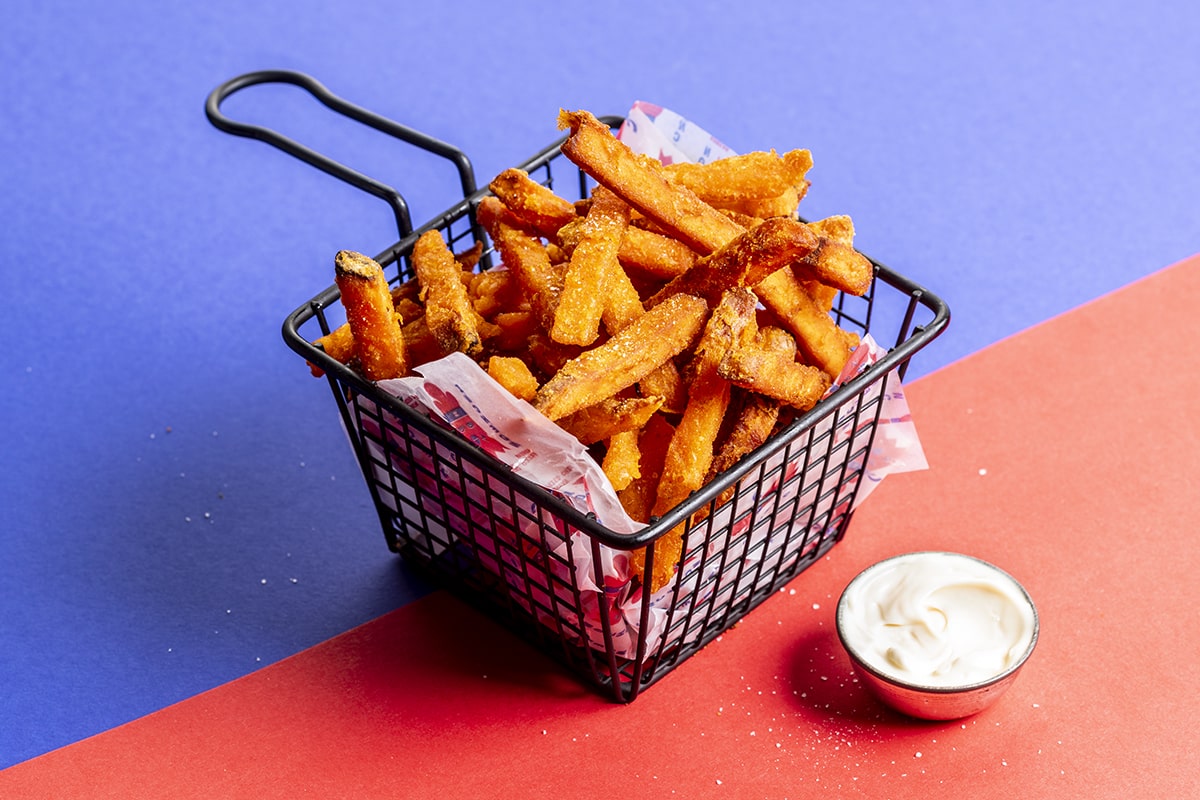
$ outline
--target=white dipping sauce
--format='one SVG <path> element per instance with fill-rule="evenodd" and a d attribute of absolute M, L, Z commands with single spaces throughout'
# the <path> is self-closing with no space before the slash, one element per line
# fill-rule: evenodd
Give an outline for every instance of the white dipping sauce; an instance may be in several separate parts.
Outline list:
<path fill-rule="evenodd" d="M 903 682 L 934 687 L 954 687 L 986 682 L 1019 663 L 1031 644 L 1037 628 L 1035 607 L 1018 583 L 1000 569 L 972 557 L 944 552 L 925 552 L 905 555 L 883 561 L 864 571 L 850 583 L 838 605 L 839 630 L 847 647 L 876 672 Z"/>

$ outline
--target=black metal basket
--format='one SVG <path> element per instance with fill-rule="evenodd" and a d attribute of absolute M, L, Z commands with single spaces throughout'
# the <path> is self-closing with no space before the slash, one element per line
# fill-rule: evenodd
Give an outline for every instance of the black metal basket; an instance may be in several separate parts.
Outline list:
<path fill-rule="evenodd" d="M 833 313 L 840 327 L 876 338 L 888 354 L 709 484 L 635 535 L 616 533 L 551 492 L 529 482 L 462 437 L 412 409 L 310 343 L 340 322 L 339 294 L 332 284 L 286 317 L 283 338 L 303 358 L 324 371 L 376 507 L 389 548 L 432 576 L 436 581 L 564 663 L 571 672 L 617 702 L 628 702 L 723 632 L 827 552 L 846 532 L 881 412 L 887 374 L 902 375 L 914 353 L 939 334 L 950 320 L 947 306 L 933 294 L 875 261 L 875 281 L 864 297 L 840 297 Z M 420 233 L 438 229 L 454 250 L 487 241 L 473 214 L 486 189 L 477 189 L 470 160 L 460 150 L 337 98 L 311 77 L 289 71 L 249 73 L 220 85 L 208 98 L 206 111 L 213 125 L 235 135 L 257 138 L 388 202 L 395 214 L 400 240 L 376 257 L 395 283 L 412 277 L 407 257 Z M 221 112 L 221 102 L 236 91 L 261 83 L 287 83 L 303 88 L 331 110 L 454 162 L 461 180 L 463 199 L 416 229 L 412 224 L 401 193 L 266 128 L 233 121 Z M 646 572 L 652 570 L 658 541 L 678 525 L 685 525 L 683 561 L 673 584 L 653 595 L 632 585 L 607 587 L 599 566 L 603 558 L 646 546 Z M 559 153 L 560 139 L 518 166 L 567 198 L 587 196 L 590 180 Z M 732 498 L 720 503 L 718 496 L 733 486 Z M 622 119 L 610 116 L 603 120 L 616 128 Z M 492 265 L 488 250 L 480 268 Z"/>

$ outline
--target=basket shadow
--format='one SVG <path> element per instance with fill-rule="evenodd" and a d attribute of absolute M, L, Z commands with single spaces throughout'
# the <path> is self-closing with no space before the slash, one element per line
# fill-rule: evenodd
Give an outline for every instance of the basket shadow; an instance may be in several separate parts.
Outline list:
<path fill-rule="evenodd" d="M 806 713 L 875 731 L 935 727 L 943 723 L 920 720 L 903 715 L 882 704 L 858 678 L 834 631 L 822 629 L 797 639 L 785 656 L 795 704 Z"/>
<path fill-rule="evenodd" d="M 361 655 L 372 668 L 361 676 L 399 705 L 410 706 L 415 694 L 460 698 L 447 703 L 459 703 L 463 697 L 488 697 L 485 707 L 508 707 L 512 704 L 536 706 L 547 701 L 594 698 L 598 704 L 604 701 L 556 661 L 449 591 L 439 590 L 398 610 L 381 621 L 393 630 L 387 640 L 378 639 Z M 420 703 L 437 703 L 426 696 Z"/>

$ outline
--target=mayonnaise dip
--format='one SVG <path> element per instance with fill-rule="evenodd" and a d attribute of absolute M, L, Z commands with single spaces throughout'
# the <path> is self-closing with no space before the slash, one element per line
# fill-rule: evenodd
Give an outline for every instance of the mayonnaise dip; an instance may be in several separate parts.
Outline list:
<path fill-rule="evenodd" d="M 838 604 L 838 629 L 846 647 L 873 671 L 902 682 L 939 688 L 963 686 L 985 682 L 1019 664 L 1037 633 L 1036 611 L 1026 592 L 1011 576 L 990 564 L 968 556 L 944 552 L 923 552 L 894 557 L 872 566 L 851 581 Z"/>

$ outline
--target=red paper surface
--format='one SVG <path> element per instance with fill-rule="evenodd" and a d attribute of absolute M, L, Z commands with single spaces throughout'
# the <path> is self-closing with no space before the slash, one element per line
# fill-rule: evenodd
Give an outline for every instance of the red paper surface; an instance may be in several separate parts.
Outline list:
<path fill-rule="evenodd" d="M 845 541 L 778 595 L 629 706 L 612 705 L 587 691 L 542 656 L 444 593 L 437 593 L 266 669 L 127 725 L 0 772 L 0 797 L 19 797 L 521 797 L 803 797 L 816 795 L 877 797 L 1171 797 L 1187 795 L 1200 781 L 1200 762 L 1191 725 L 1200 715 L 1200 634 L 1193 605 L 1200 559 L 1194 536 L 1200 528 L 1200 379 L 1190 338 L 1197 333 L 1192 299 L 1200 296 L 1200 258 L 1193 258 L 981 352 L 907 387 L 931 470 L 891 477 L 858 512 Z M 854 573 L 882 557 L 917 549 L 952 549 L 995 562 L 1025 583 L 1039 609 L 1042 638 L 1016 685 L 991 709 L 966 721 L 918 723 L 882 709 L 854 680 L 833 628 L 835 599 Z"/>

